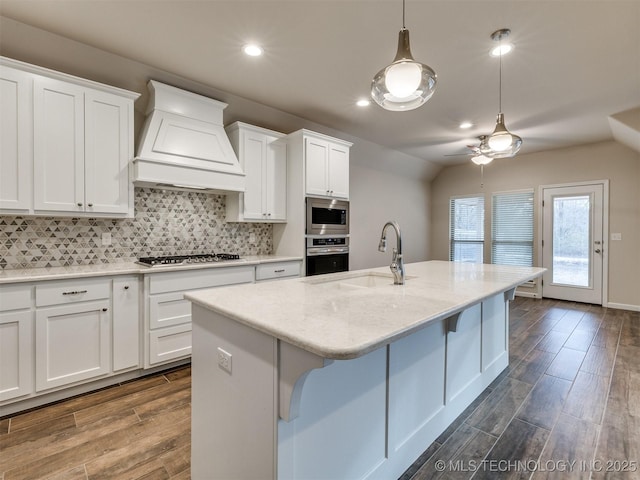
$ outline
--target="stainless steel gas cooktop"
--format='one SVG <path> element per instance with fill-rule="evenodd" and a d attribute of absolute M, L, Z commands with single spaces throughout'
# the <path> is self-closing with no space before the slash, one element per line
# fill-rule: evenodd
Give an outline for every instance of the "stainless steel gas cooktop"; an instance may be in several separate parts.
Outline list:
<path fill-rule="evenodd" d="M 202 254 L 184 255 L 166 256 L 144 257 L 140 257 L 136 263 L 150 267 L 161 266 L 179 265 L 198 264 L 221 262 L 239 261 L 242 260 L 238 254 L 220 253 Z"/>

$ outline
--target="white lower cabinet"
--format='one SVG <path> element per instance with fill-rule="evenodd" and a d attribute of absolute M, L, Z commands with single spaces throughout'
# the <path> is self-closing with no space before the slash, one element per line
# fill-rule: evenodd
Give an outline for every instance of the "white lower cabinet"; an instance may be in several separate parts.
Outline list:
<path fill-rule="evenodd" d="M 151 273 L 145 276 L 144 284 L 145 322 L 145 353 L 144 367 L 148 368 L 189 357 L 191 353 L 191 303 L 184 298 L 184 293 L 195 290 L 242 283 L 250 283 L 254 281 L 254 266 L 235 266 L 234 267 L 212 268 L 197 270 Z"/>
<path fill-rule="evenodd" d="M 64 280 L 38 283 L 35 287 L 35 368 L 36 392 L 94 379 L 105 376 L 111 372 L 111 279 L 104 277 L 99 278 Z"/>
<path fill-rule="evenodd" d="M 36 392 L 102 376 L 110 373 L 110 328 L 111 318 L 109 298 L 97 301 L 81 302 L 36 309 Z"/>
<path fill-rule="evenodd" d="M 141 332 L 139 298 L 141 290 L 138 276 L 114 277 L 112 296 L 113 306 L 112 329 L 113 349 L 113 371 L 117 372 L 127 369 L 140 367 L 140 330 Z"/>
<path fill-rule="evenodd" d="M 30 394 L 33 390 L 33 316 L 31 308 L 31 295 L 32 287 L 28 285 L 19 285 L 15 286 L 3 286 L 0 290 L 0 402 Z"/>

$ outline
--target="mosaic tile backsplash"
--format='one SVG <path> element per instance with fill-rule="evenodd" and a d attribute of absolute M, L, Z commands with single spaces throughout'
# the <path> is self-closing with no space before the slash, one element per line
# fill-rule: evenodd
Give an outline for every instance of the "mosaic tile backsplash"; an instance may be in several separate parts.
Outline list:
<path fill-rule="evenodd" d="M 109 219 L 0 216 L 0 269 L 50 267 L 134 261 L 142 256 L 177 255 L 214 252 L 237 253 L 242 256 L 270 254 L 272 250 L 272 224 L 230 223 L 225 222 L 225 196 L 205 193 L 144 188 L 135 188 L 135 219 Z M 111 233 L 112 245 L 102 246 L 102 233 Z"/>

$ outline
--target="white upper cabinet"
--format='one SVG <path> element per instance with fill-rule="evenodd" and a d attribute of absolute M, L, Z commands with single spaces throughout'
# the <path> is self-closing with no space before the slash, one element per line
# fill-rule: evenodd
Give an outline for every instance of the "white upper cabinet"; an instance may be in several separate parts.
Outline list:
<path fill-rule="evenodd" d="M 335 139 L 306 132 L 304 136 L 305 186 L 305 195 L 349 199 L 349 149 L 351 144 Z"/>
<path fill-rule="evenodd" d="M 138 94 L 107 86 L 0 57 L 2 88 L 2 156 L 0 160 L 2 175 L 2 192 L 0 200 L 0 213 L 19 213 L 29 215 L 46 215 L 106 217 L 133 217 L 133 186 L 130 176 L 129 162 L 133 157 L 133 103 Z"/>
<path fill-rule="evenodd" d="M 37 77 L 34 83 L 34 210 L 43 210 L 73 212 L 81 212 L 85 211 L 84 194 L 84 89 L 76 85 L 42 77 Z"/>
<path fill-rule="evenodd" d="M 85 94 L 85 156 L 84 185 L 86 212 L 94 212 L 127 214 L 129 207 L 129 162 L 132 152 L 129 141 L 132 134 L 132 102 L 119 96 L 96 91 L 90 91 Z"/>
<path fill-rule="evenodd" d="M 237 121 L 226 129 L 233 147 L 238 157 L 245 174 L 246 188 L 244 193 L 227 195 L 227 220 L 236 222 L 240 221 L 249 222 L 282 222 L 286 221 L 287 146 L 284 140 L 280 140 L 284 135 L 280 133 L 246 124 Z"/>
<path fill-rule="evenodd" d="M 31 205 L 31 175 L 33 152 L 32 130 L 30 123 L 32 116 L 32 95 L 33 81 L 32 76 L 25 72 L 0 65 L 0 209 L 24 213 L 28 212 Z"/>

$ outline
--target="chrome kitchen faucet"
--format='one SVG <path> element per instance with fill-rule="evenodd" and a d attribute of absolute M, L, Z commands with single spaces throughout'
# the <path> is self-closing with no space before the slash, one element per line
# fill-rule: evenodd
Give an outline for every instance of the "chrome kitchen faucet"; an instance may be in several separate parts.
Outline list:
<path fill-rule="evenodd" d="M 386 230 L 390 225 L 395 230 L 397 239 L 397 247 L 393 249 L 393 256 L 390 268 L 394 278 L 394 285 L 404 285 L 405 281 L 405 272 L 403 260 L 401 234 L 399 224 L 395 221 L 389 221 L 383 227 L 379 244 L 378 249 L 381 253 L 386 251 Z"/>

